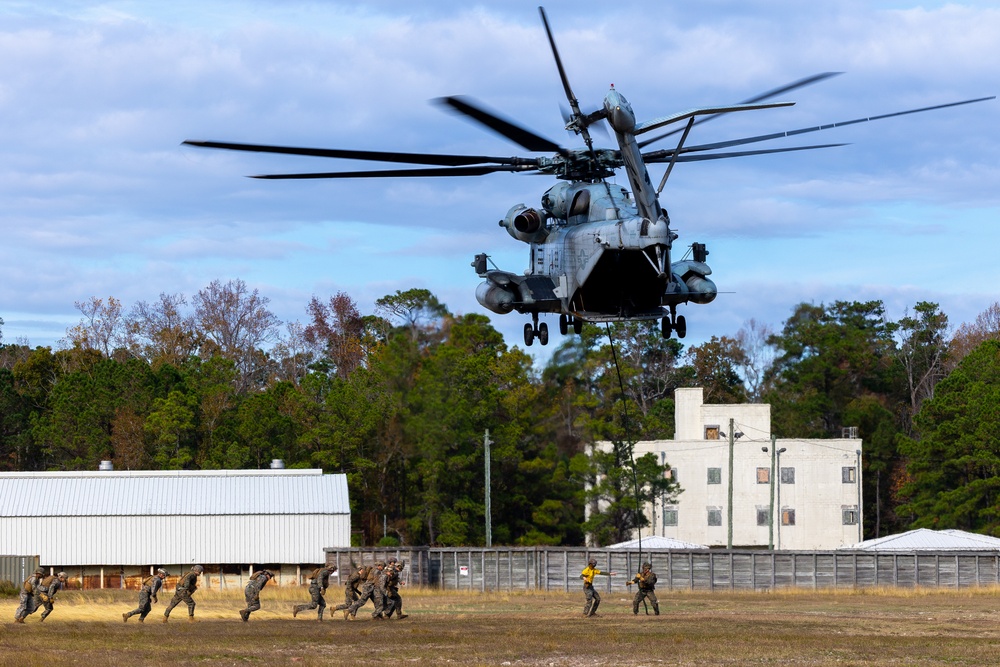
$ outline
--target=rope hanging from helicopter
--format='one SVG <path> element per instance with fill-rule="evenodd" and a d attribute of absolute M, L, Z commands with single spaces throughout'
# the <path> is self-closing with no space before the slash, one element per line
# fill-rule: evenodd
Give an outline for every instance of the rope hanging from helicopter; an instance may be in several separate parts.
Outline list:
<path fill-rule="evenodd" d="M 640 568 L 642 561 L 642 543 L 641 528 L 639 520 L 642 511 L 639 493 L 639 488 L 633 451 L 634 442 L 630 436 L 627 403 L 622 377 L 612 334 L 610 328 L 610 323 L 606 322 L 606 330 L 616 370 L 620 391 L 619 398 L 623 407 L 623 427 L 627 451 L 632 473 L 636 518 L 636 529 L 638 537 Z M 623 458 L 620 443 L 614 443 L 616 462 L 620 463 Z M 643 603 L 645 614 L 649 616 L 649 610 L 644 596 Z"/>

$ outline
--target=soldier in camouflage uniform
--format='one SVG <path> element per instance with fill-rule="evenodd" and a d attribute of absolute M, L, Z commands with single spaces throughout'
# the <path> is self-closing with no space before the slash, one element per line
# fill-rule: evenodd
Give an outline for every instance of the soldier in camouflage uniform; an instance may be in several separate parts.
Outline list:
<path fill-rule="evenodd" d="M 42 579 L 35 588 L 34 602 L 35 608 L 44 607 L 44 610 L 41 615 L 40 621 L 44 621 L 47 616 L 53 611 L 53 604 L 56 593 L 60 590 L 65 587 L 67 576 L 66 572 L 60 572 L 56 575 L 51 575 Z"/>
<path fill-rule="evenodd" d="M 34 602 L 35 589 L 45 576 L 43 569 L 39 568 L 30 576 L 25 580 L 20 590 L 20 594 L 19 605 L 15 613 L 15 623 L 24 623 L 24 619 L 29 615 L 35 612 L 37 608 Z"/>
<path fill-rule="evenodd" d="M 324 596 L 329 583 L 330 576 L 337 571 L 337 566 L 329 566 L 315 569 L 309 576 L 310 583 L 309 590 L 312 602 L 293 606 L 293 619 L 299 612 L 318 608 L 318 620 L 322 622 L 325 609 L 327 605 Z"/>
<path fill-rule="evenodd" d="M 651 563 L 647 562 L 642 564 L 642 569 L 633 580 L 629 581 L 626 585 L 629 586 L 633 583 L 637 584 L 637 590 L 633 602 L 633 614 L 638 615 L 639 605 L 645 598 L 649 598 L 653 608 L 655 616 L 659 614 L 658 602 L 655 593 L 655 587 L 657 580 L 657 576 L 651 569 Z"/>
<path fill-rule="evenodd" d="M 161 587 L 163 582 L 167 576 L 167 572 L 160 567 L 155 574 L 144 579 L 141 584 L 139 595 L 139 601 L 136 609 L 122 614 L 123 622 L 127 622 L 128 618 L 134 615 L 139 615 L 139 623 L 144 622 L 145 617 L 150 613 L 152 604 L 157 602 L 157 594 Z"/>
<path fill-rule="evenodd" d="M 368 568 L 367 576 L 361 587 L 360 596 L 348 609 L 351 620 L 355 620 L 357 610 L 361 607 L 370 599 L 374 602 L 377 611 L 373 612 L 373 618 L 381 618 L 382 610 L 384 603 L 384 580 L 383 571 L 386 564 L 382 561 L 377 561 L 374 567 Z"/>
<path fill-rule="evenodd" d="M 260 609 L 261 605 L 259 599 L 260 593 L 263 588 L 275 575 L 267 569 L 258 571 L 251 575 L 250 580 L 245 588 L 245 596 L 247 604 L 246 608 L 240 611 L 241 620 L 247 622 L 251 613 Z"/>
<path fill-rule="evenodd" d="M 167 623 L 171 610 L 182 601 L 186 603 L 189 613 L 189 621 L 194 622 L 195 602 L 192 597 L 198 586 L 198 577 L 204 572 L 204 568 L 200 565 L 194 565 L 188 573 L 183 576 L 176 586 L 175 594 L 165 610 L 162 622 Z"/>
<path fill-rule="evenodd" d="M 367 579 L 369 567 L 361 566 L 352 572 L 345 582 L 345 603 L 335 607 L 335 611 L 343 611 L 345 620 L 350 616 L 350 609 L 354 602 L 360 598 L 359 586 Z"/>
<path fill-rule="evenodd" d="M 385 618 L 392 618 L 394 612 L 399 620 L 409 616 L 402 613 L 402 601 L 398 591 L 400 584 L 400 575 L 405 563 L 397 562 L 395 558 L 390 558 L 386 568 L 386 578 L 385 593 L 386 597 L 385 610 Z"/>

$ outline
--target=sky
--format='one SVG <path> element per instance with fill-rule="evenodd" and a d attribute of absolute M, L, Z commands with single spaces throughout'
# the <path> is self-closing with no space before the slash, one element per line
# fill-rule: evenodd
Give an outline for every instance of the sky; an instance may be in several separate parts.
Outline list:
<path fill-rule="evenodd" d="M 562 127 L 565 98 L 534 1 L 355 2 L 278 0 L 138 2 L 0 0 L 0 309 L 3 341 L 56 347 L 81 316 L 74 303 L 113 296 L 127 308 L 165 293 L 192 296 L 214 280 L 241 279 L 264 296 L 282 322 L 307 321 L 306 304 L 346 291 L 366 314 L 380 297 L 414 287 L 430 289 L 455 314 L 487 314 L 510 346 L 521 346 L 525 316 L 490 314 L 475 301 L 474 254 L 486 251 L 501 269 L 524 271 L 528 249 L 496 225 L 513 204 L 537 205 L 551 178 L 503 173 L 477 177 L 317 181 L 264 181 L 244 178 L 250 174 L 370 168 L 370 163 L 213 151 L 180 145 L 186 139 L 409 152 L 526 155 L 525 150 L 433 102 L 460 93 L 571 149 L 582 144 Z M 720 295 L 711 305 L 685 305 L 689 346 L 734 333 L 751 317 L 778 330 L 797 304 L 880 299 L 895 320 L 920 301 L 937 302 L 956 327 L 998 301 L 1000 229 L 1000 105 L 995 101 L 868 123 L 770 143 L 767 147 L 836 142 L 850 145 L 822 150 L 676 165 L 661 198 L 680 237 L 674 248 L 705 242 Z M 689 144 L 764 134 L 1000 93 L 1000 11 L 993 2 L 702 0 L 696 3 L 552 1 L 545 7 L 573 90 L 585 109 L 598 107 L 611 83 L 630 101 L 640 121 L 698 106 L 730 104 L 819 72 L 844 73 L 780 98 L 796 106 L 729 115 L 694 128 Z M 541 364 L 559 341 L 557 332 L 548 346 L 528 348 Z M 657 184 L 666 166 L 656 165 L 650 175 Z"/>

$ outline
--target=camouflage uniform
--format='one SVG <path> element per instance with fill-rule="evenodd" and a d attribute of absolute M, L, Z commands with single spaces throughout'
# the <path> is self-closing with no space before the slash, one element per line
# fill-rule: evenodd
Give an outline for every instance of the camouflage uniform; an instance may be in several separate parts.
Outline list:
<path fill-rule="evenodd" d="M 390 619 L 395 613 L 400 620 L 408 616 L 402 613 L 402 601 L 398 591 L 400 583 L 399 578 L 404 565 L 403 563 L 393 563 L 386 567 L 386 593 L 385 616 Z"/>
<path fill-rule="evenodd" d="M 309 590 L 312 602 L 293 606 L 293 617 L 297 616 L 298 613 L 305 610 L 318 609 L 318 620 L 322 621 L 325 609 L 327 605 L 324 596 L 326 590 L 329 584 L 329 579 L 332 574 L 337 571 L 336 565 L 322 568 L 318 568 L 312 572 L 309 576 L 310 583 Z"/>
<path fill-rule="evenodd" d="M 240 615 L 243 621 L 247 622 L 251 613 L 260 609 L 260 605 L 259 596 L 262 589 L 274 576 L 269 570 L 261 570 L 254 573 L 250 578 L 250 580 L 245 588 L 245 596 L 247 604 L 246 608 L 240 611 Z"/>
<path fill-rule="evenodd" d="M 360 598 L 360 593 L 358 587 L 367 579 L 369 567 L 362 566 L 353 572 L 347 579 L 345 583 L 345 603 L 335 607 L 335 611 L 344 611 L 344 616 L 346 620 L 350 614 L 350 609 L 354 602 Z"/>
<path fill-rule="evenodd" d="M 658 602 L 655 593 L 655 585 L 657 581 L 657 575 L 651 569 L 651 563 L 644 563 L 641 572 L 628 584 L 635 583 L 638 587 L 633 602 L 633 613 L 638 615 L 639 605 L 645 598 L 649 599 L 654 611 L 655 616 L 659 614 Z"/>
<path fill-rule="evenodd" d="M 152 604 L 158 601 L 157 595 L 167 574 L 165 570 L 159 569 L 157 573 L 143 580 L 140 588 L 138 605 L 136 609 L 123 614 L 123 622 L 127 622 L 128 618 L 134 615 L 139 615 L 139 623 L 144 622 L 145 617 L 150 613 Z"/>
<path fill-rule="evenodd" d="M 195 565 L 176 585 L 175 594 L 164 613 L 163 622 L 166 623 L 173 608 L 183 601 L 187 605 L 189 613 L 189 620 L 193 621 L 194 617 L 195 605 L 192 595 L 197 589 L 198 585 L 198 577 L 204 571 L 203 567 L 199 565 Z"/>
<path fill-rule="evenodd" d="M 41 607 L 45 608 L 40 617 L 40 621 L 44 621 L 47 616 L 53 611 L 53 603 L 56 593 L 65 586 L 66 576 L 66 572 L 61 572 L 56 575 L 51 575 L 42 579 L 35 588 L 34 602 L 35 608 Z"/>
<path fill-rule="evenodd" d="M 15 622 L 20 623 L 24 623 L 24 619 L 37 610 L 34 597 L 35 589 L 44 577 L 44 573 L 41 569 L 37 569 L 29 578 L 25 580 L 20 590 L 20 603 L 15 613 Z"/>
<path fill-rule="evenodd" d="M 381 618 L 382 610 L 384 603 L 384 577 L 382 573 L 385 566 L 384 562 L 379 561 L 372 567 L 368 569 L 367 577 L 364 582 L 360 592 L 360 596 L 350 607 L 348 611 L 350 616 L 354 618 L 358 609 L 364 605 L 369 599 L 373 600 L 376 610 L 373 614 L 373 618 Z"/>

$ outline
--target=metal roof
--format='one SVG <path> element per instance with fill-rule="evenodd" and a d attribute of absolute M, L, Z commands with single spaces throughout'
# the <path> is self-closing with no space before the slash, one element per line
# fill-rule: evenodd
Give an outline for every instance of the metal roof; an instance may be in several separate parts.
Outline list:
<path fill-rule="evenodd" d="M 847 550 L 882 551 L 971 551 L 1000 550 L 1000 539 L 994 537 L 953 529 L 936 531 L 930 529 L 923 528 L 870 540 L 841 548 Z"/>
<path fill-rule="evenodd" d="M 672 538 L 663 536 L 649 536 L 641 538 L 641 547 L 648 550 L 661 549 L 707 549 L 706 545 L 695 544 Z M 625 542 L 609 545 L 605 548 L 612 549 L 638 549 L 640 546 L 640 539 L 634 539 Z"/>
<path fill-rule="evenodd" d="M 0 473 L 0 517 L 95 516 L 184 516 L 327 514 L 350 514 L 346 474 L 325 475 L 318 469 L 283 469 L 276 470 L 136 471 Z"/>

